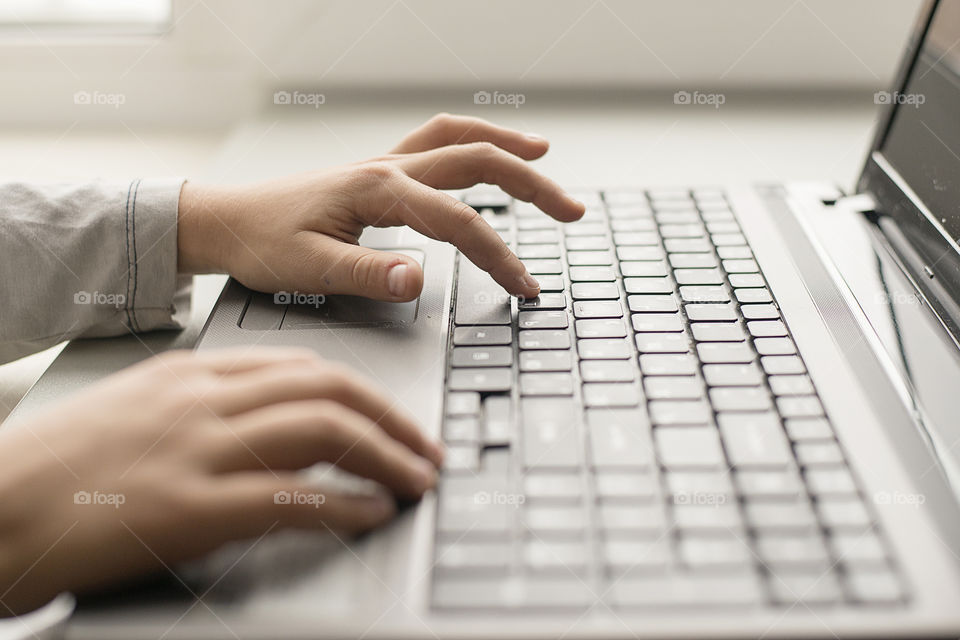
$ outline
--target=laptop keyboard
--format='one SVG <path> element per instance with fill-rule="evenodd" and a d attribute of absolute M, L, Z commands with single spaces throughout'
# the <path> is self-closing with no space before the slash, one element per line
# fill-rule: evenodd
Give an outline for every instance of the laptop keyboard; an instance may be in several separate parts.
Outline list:
<path fill-rule="evenodd" d="M 486 274 L 459 255 L 447 375 L 443 436 L 449 451 L 437 501 L 432 601 L 437 609 L 638 609 L 668 606 L 767 607 L 902 604 L 905 591 L 871 509 L 860 492 L 802 360 L 724 194 L 716 190 L 578 192 L 588 209 L 582 221 L 561 226 L 528 204 L 508 200 L 499 192 L 477 192 L 466 198 L 505 239 L 541 284 L 541 295 L 531 300 L 513 300 Z"/>

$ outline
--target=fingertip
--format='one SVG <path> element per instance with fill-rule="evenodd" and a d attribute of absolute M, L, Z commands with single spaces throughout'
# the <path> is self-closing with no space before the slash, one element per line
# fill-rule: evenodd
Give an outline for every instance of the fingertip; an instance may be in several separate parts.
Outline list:
<path fill-rule="evenodd" d="M 397 301 L 411 301 L 421 294 L 423 283 L 423 272 L 419 265 L 413 261 L 400 260 L 388 269 L 387 276 L 387 288 L 390 295 Z"/>
<path fill-rule="evenodd" d="M 546 138 L 534 133 L 528 133 L 524 135 L 525 148 L 524 159 L 531 160 L 541 157 L 549 150 L 550 144 Z"/>

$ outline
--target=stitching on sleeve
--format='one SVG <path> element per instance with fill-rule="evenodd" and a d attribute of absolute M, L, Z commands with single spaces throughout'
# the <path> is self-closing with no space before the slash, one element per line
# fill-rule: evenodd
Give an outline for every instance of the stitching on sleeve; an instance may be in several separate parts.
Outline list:
<path fill-rule="evenodd" d="M 131 210 L 131 232 L 133 252 L 133 286 L 131 298 L 131 302 L 129 306 L 132 314 L 133 326 L 134 331 L 139 332 L 140 328 L 136 313 L 136 297 L 138 281 L 138 275 L 136 221 L 136 211 L 137 197 L 142 180 L 138 179 L 134 189 Z"/>

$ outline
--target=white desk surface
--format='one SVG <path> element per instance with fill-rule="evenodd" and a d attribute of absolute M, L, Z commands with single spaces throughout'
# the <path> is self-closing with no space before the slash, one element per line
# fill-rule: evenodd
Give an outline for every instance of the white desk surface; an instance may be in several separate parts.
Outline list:
<path fill-rule="evenodd" d="M 157 130 L 120 121 L 111 129 L 87 132 L 65 122 L 64 129 L 32 132 L 0 130 L 0 175 L 39 180 L 162 175 L 183 175 L 199 181 L 240 182 L 351 161 L 384 153 L 409 130 L 440 110 L 473 114 L 549 137 L 552 151 L 536 165 L 547 174 L 568 186 L 628 186 L 712 185 L 759 181 L 828 180 L 849 189 L 860 169 L 877 113 L 872 94 L 729 95 L 721 108 L 673 105 L 672 94 L 594 94 L 574 99 L 565 96 L 529 94 L 523 107 L 478 106 L 461 93 L 372 97 L 349 104 L 328 103 L 318 109 L 271 105 L 240 126 L 213 131 Z M 156 352 L 172 347 L 191 347 L 224 279 L 221 275 L 196 278 L 192 321 L 187 331 L 100 340 L 77 341 L 0 367 L 0 419 L 4 418 L 31 386 L 40 381 L 23 406 L 24 411 Z"/>

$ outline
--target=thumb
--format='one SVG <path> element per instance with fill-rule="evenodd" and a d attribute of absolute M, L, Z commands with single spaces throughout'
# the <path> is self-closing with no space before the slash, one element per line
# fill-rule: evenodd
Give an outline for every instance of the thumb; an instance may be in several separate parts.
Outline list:
<path fill-rule="evenodd" d="M 325 293 L 356 295 L 379 300 L 399 302 L 412 300 L 420 294 L 423 283 L 423 273 L 419 263 L 406 255 L 377 250 L 338 242 L 325 247 L 324 255 L 330 258 L 320 270 L 318 285 Z"/>

